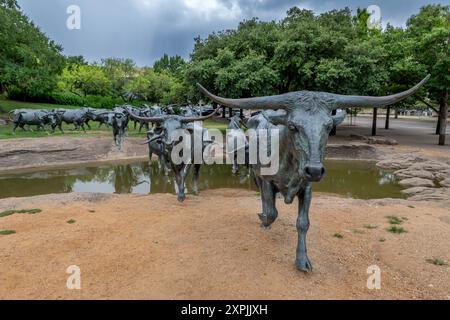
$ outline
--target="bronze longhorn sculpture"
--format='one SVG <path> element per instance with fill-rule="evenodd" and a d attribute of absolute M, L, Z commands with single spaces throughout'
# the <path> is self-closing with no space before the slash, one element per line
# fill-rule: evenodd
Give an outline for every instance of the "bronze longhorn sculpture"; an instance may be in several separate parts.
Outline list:
<path fill-rule="evenodd" d="M 202 92 L 212 100 L 221 105 L 233 108 L 265 110 L 264 112 L 251 118 L 247 125 L 249 129 L 260 130 L 279 130 L 279 141 L 280 149 L 278 174 L 267 176 L 261 174 L 261 164 L 255 164 L 251 165 L 262 199 L 262 214 L 259 214 L 263 227 L 268 227 L 277 219 L 276 198 L 277 193 L 282 193 L 286 204 L 292 204 L 296 196 L 299 202 L 297 223 L 298 239 L 295 264 L 300 271 L 312 272 L 312 265 L 307 255 L 306 237 L 309 226 L 309 212 L 312 196 L 312 182 L 320 182 L 326 173 L 323 163 L 328 136 L 333 126 L 338 125 L 345 119 L 346 113 L 343 109 L 355 107 L 378 108 L 394 104 L 416 93 L 430 79 L 430 74 L 412 89 L 393 95 L 381 97 L 361 96 L 352 96 L 320 92 L 301 91 L 272 96 L 237 99 L 222 98 L 211 93 L 202 86 L 197 84 Z M 332 117 L 332 110 L 341 109 L 336 115 Z"/>

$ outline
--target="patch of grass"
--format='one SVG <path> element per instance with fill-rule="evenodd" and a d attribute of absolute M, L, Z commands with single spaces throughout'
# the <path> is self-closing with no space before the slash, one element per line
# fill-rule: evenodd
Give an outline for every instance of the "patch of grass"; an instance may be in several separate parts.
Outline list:
<path fill-rule="evenodd" d="M 394 226 L 389 227 L 391 228 L 386 229 L 387 231 L 395 234 L 400 234 L 408 232 L 402 227 L 399 227 L 394 225 Z"/>
<path fill-rule="evenodd" d="M 14 230 L 0 230 L 0 235 L 9 235 L 14 234 L 17 232 Z"/>
<path fill-rule="evenodd" d="M 380 237 L 379 242 L 384 242 L 387 240 L 385 238 L 381 238 Z"/>
<path fill-rule="evenodd" d="M 367 225 L 364 225 L 364 228 L 371 230 L 372 229 L 376 229 L 379 227 L 375 225 L 369 225 L 371 224 Z"/>
<path fill-rule="evenodd" d="M 399 225 L 403 223 L 404 221 L 403 219 L 395 216 L 386 216 L 387 220 L 388 219 L 390 224 L 393 225 Z"/>
<path fill-rule="evenodd" d="M 336 238 L 337 238 L 341 239 L 345 237 L 340 233 L 335 233 L 333 236 Z"/>
<path fill-rule="evenodd" d="M 427 259 L 426 261 L 434 265 L 439 266 L 447 266 L 448 264 L 445 260 L 437 258 L 438 259 Z"/>
<path fill-rule="evenodd" d="M 10 210 L 4 211 L 0 213 L 0 218 L 3 217 L 9 216 L 15 214 L 36 214 L 42 212 L 42 210 L 40 209 L 31 209 L 27 210 Z"/>
<path fill-rule="evenodd" d="M 408 205 L 408 207 L 414 209 L 416 207 L 412 205 Z"/>
<path fill-rule="evenodd" d="M 94 210 L 88 210 L 88 212 L 93 213 L 97 212 Z"/>
<path fill-rule="evenodd" d="M 366 233 L 362 230 L 357 229 L 353 229 L 352 232 L 356 234 L 363 234 Z"/>
<path fill-rule="evenodd" d="M 76 222 L 76 220 L 72 219 L 71 219 L 66 222 L 69 224 L 75 224 Z"/>

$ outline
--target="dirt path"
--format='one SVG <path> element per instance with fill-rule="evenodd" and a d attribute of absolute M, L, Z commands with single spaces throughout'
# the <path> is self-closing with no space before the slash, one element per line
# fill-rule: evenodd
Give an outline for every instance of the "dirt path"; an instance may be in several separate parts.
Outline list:
<path fill-rule="evenodd" d="M 269 231 L 261 229 L 256 214 L 260 209 L 260 198 L 253 192 L 226 189 L 203 192 L 199 197 L 189 196 L 184 204 L 179 204 L 173 195 L 129 196 L 85 194 L 54 195 L 23 199 L 0 199 L 0 211 L 13 208 L 41 208 L 43 212 L 33 215 L 17 214 L 0 219 L 0 229 L 16 230 L 16 234 L 0 237 L 0 299 L 19 299 L 215 299 L 407 299 L 450 299 L 450 267 L 433 265 L 425 260 L 438 258 L 450 261 L 450 210 L 432 203 L 391 200 L 365 201 L 340 198 L 326 195 L 315 195 L 311 212 L 311 227 L 308 240 L 309 254 L 315 269 L 312 274 L 304 274 L 296 270 L 293 265 L 296 242 L 296 205 L 289 206 L 279 203 L 280 217 Z M 81 268 L 81 291 L 71 291 L 66 288 L 66 268 L 74 264 Z M 368 290 L 366 286 L 368 276 L 367 269 L 371 264 L 381 267 L 381 290 Z M 389 226 L 386 215 L 408 218 L 402 225 L 408 232 L 401 234 L 393 234 L 386 231 Z M 74 224 L 67 224 L 68 219 L 77 220 Z M 333 237 L 337 233 L 343 234 L 343 238 Z"/>

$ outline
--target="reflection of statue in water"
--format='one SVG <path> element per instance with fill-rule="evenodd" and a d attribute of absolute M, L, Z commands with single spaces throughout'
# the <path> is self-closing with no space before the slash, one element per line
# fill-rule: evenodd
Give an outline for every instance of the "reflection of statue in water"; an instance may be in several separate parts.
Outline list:
<path fill-rule="evenodd" d="M 142 176 L 142 172 L 135 172 L 131 165 L 120 165 L 114 167 L 114 174 L 113 178 L 115 190 L 115 193 L 122 194 L 128 194 L 133 192 L 133 188 L 145 182 L 140 180 L 140 176 Z"/>

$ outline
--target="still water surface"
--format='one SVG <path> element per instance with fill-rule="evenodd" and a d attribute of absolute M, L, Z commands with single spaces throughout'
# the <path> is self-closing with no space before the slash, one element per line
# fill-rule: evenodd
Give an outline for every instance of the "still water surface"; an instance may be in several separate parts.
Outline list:
<path fill-rule="evenodd" d="M 133 193 L 143 194 L 156 193 L 175 193 L 172 179 L 161 174 L 156 163 L 140 162 L 134 163 L 81 167 L 70 169 L 52 170 L 29 173 L 4 175 L 0 176 L 0 198 L 21 197 L 58 193 L 83 192 L 116 193 L 122 194 Z M 378 169 L 374 164 L 363 161 L 333 161 L 326 161 L 327 176 L 322 182 L 314 184 L 314 191 L 340 194 L 349 197 L 364 199 L 393 198 L 401 198 L 401 188 L 395 181 L 392 173 Z M 199 184 L 200 190 L 223 188 L 240 188 L 250 190 L 257 190 L 251 178 L 243 173 L 238 176 L 232 176 L 230 166 L 222 165 L 206 166 L 202 166 Z M 190 178 L 187 185 L 188 191 L 190 188 Z"/>

